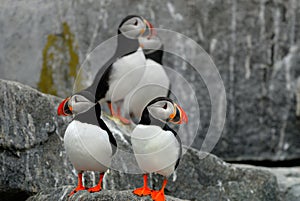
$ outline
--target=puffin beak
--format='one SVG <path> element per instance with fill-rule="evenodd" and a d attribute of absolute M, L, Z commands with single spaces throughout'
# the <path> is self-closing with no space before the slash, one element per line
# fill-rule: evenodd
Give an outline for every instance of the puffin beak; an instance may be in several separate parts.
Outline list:
<path fill-rule="evenodd" d="M 157 33 L 153 26 L 150 22 L 145 19 L 144 18 L 144 22 L 147 26 L 150 31 L 150 35 L 149 33 L 148 38 L 150 38 L 157 35 Z"/>
<path fill-rule="evenodd" d="M 170 122 L 177 124 L 188 123 L 188 118 L 184 110 L 178 105 L 174 103 L 174 105 L 175 111 L 169 116 Z"/>
<path fill-rule="evenodd" d="M 60 104 L 57 109 L 57 115 L 62 116 L 68 116 L 72 114 L 72 107 L 68 106 L 68 102 L 70 99 L 70 97 L 69 97 L 65 99 L 64 99 Z"/>

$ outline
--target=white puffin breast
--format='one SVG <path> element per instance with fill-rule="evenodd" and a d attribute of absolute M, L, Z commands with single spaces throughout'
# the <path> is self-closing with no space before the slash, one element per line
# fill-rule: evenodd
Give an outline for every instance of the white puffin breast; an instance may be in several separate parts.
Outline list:
<path fill-rule="evenodd" d="M 139 82 L 143 74 L 144 74 L 145 68 L 146 59 L 142 49 L 140 48 L 135 52 L 118 59 L 113 65 L 109 83 L 109 89 L 107 93 L 105 98 L 106 100 L 110 100 L 114 102 L 124 99 L 124 98 Z"/>
<path fill-rule="evenodd" d="M 129 109 L 128 114 L 133 113 L 136 117 L 140 117 L 144 108 L 149 102 L 155 98 L 160 97 L 166 97 L 169 91 L 170 82 L 168 77 L 165 71 L 162 66 L 158 63 L 150 59 L 146 59 L 146 67 L 143 76 L 138 84 L 126 97 L 124 101 L 124 108 Z"/>
<path fill-rule="evenodd" d="M 105 172 L 110 166 L 112 158 L 112 149 L 107 132 L 99 127 L 98 126 L 80 122 L 75 120 L 73 120 L 66 129 L 64 139 L 64 144 L 67 155 L 74 166 L 76 170 L 81 171 L 85 170 L 94 171 Z"/>
<path fill-rule="evenodd" d="M 133 149 L 137 162 L 139 166 L 144 172 L 149 173 L 155 172 L 160 174 L 164 176 L 168 176 L 173 173 L 177 160 L 179 157 L 180 146 L 179 143 L 174 135 L 171 131 L 166 131 L 162 130 L 159 126 L 149 125 L 137 125 L 133 131 L 131 136 L 131 140 Z"/>

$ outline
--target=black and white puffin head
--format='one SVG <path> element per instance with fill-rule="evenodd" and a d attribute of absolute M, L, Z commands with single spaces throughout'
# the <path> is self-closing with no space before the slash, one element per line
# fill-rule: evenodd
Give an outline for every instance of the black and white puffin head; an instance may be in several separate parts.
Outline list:
<path fill-rule="evenodd" d="M 96 104 L 92 95 L 87 92 L 83 91 L 81 92 L 73 95 L 63 100 L 58 107 L 57 112 L 58 115 L 65 116 L 69 116 L 74 114 L 74 115 L 85 112 L 95 105 Z"/>
<path fill-rule="evenodd" d="M 137 39 L 142 36 L 147 29 L 151 29 L 148 27 L 153 26 L 147 20 L 140 16 L 136 15 L 130 15 L 126 17 L 125 17 L 120 24 L 118 30 L 118 34 L 121 34 L 130 39 Z"/>
<path fill-rule="evenodd" d="M 162 122 L 170 122 L 176 124 L 188 123 L 188 118 L 184 110 L 170 99 L 165 97 L 158 97 L 153 100 L 146 106 L 145 110 L 148 110 L 149 114 L 150 115 L 154 118 L 161 121 Z"/>

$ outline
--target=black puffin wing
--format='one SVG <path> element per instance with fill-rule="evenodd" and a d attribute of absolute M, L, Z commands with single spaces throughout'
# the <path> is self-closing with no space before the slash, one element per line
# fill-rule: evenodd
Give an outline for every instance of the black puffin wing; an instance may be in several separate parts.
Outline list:
<path fill-rule="evenodd" d="M 96 100 L 98 101 L 103 98 L 104 98 L 109 88 L 109 81 L 113 64 L 116 59 L 117 58 L 113 57 L 107 61 L 98 71 L 95 77 L 94 78 L 93 82 L 86 90 L 91 92 L 95 97 Z"/>
<path fill-rule="evenodd" d="M 180 160 L 182 156 L 182 143 L 180 138 L 176 131 L 175 131 L 166 124 L 165 124 L 163 128 L 163 130 L 170 131 L 173 133 L 179 144 L 179 156 L 176 162 L 174 170 L 176 170 L 179 164 Z"/>
<path fill-rule="evenodd" d="M 117 148 L 117 144 L 116 140 L 113 135 L 112 133 L 106 124 L 100 116 L 101 116 L 101 107 L 99 103 L 98 102 L 95 106 L 97 121 L 100 128 L 106 131 L 109 137 L 109 139 L 111 146 L 112 150 L 112 154 L 113 156 L 116 152 Z"/>
<path fill-rule="evenodd" d="M 110 145 L 111 143 L 112 152 L 112 156 L 116 153 L 117 147 L 117 143 L 115 138 L 112 133 L 107 126 L 103 120 L 101 118 L 101 121 L 99 121 L 99 125 L 102 129 L 106 131 L 109 137 Z"/>

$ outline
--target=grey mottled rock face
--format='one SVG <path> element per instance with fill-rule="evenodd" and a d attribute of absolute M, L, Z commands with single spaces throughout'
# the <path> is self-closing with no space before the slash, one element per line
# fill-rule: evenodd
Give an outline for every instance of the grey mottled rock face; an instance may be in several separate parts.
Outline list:
<path fill-rule="evenodd" d="M 285 167 L 277 168 L 269 168 L 256 166 L 244 165 L 237 165 L 238 167 L 245 168 L 250 168 L 262 170 L 271 172 L 273 174 L 277 177 L 277 179 L 279 186 L 279 191 L 281 199 L 281 200 L 292 201 L 296 201 L 300 199 L 300 188 L 299 190 L 300 182 L 300 167 L 296 167 L 284 168 Z"/>
<path fill-rule="evenodd" d="M 67 160 L 63 148 L 62 137 L 61 135 L 64 131 L 68 122 L 67 119 L 58 118 L 56 114 L 56 108 L 60 99 L 53 96 L 43 94 L 31 88 L 15 82 L 0 80 L 0 101 L 1 105 L 0 112 L 0 156 L 1 160 L 0 167 L 2 173 L 0 176 L 0 191 L 1 199 L 16 200 L 39 190 L 75 182 L 70 163 Z"/>
<path fill-rule="evenodd" d="M 216 46 L 210 52 L 220 70 L 227 89 L 228 108 L 227 125 L 223 137 L 216 148 L 214 153 L 227 159 L 236 160 L 259 160 L 264 159 L 279 160 L 299 158 L 299 122 L 296 118 L 296 94 L 297 90 L 296 83 L 299 73 L 299 34 L 297 30 L 298 22 L 294 20 L 299 14 L 299 1 L 232 1 L 221 6 L 212 6 L 222 10 L 220 15 L 209 14 L 209 24 L 224 24 L 216 27 L 216 32 L 209 35 L 210 46 L 215 39 Z"/>
<path fill-rule="evenodd" d="M 300 169 L 299 167 L 296 167 L 292 168 L 279 168 L 269 169 L 269 171 L 276 175 L 279 185 L 280 192 L 282 197 L 282 200 L 300 200 Z"/>
<path fill-rule="evenodd" d="M 300 96 L 296 97 L 299 88 L 296 82 L 299 75 L 299 25 L 300 5 L 298 0 L 287 1 L 283 0 L 273 1 L 258 0 L 242 1 L 233 0 L 229 1 L 217 0 L 213 1 L 199 0 L 159 2 L 155 1 L 136 1 L 132 0 L 122 1 L 113 0 L 101 1 L 62 1 L 40 0 L 27 2 L 17 1 L 4 1 L 1 5 L 0 36 L 0 77 L 9 79 L 18 80 L 36 88 L 43 63 L 43 51 L 47 42 L 48 35 L 62 36 L 63 31 L 62 22 L 67 23 L 74 38 L 74 44 L 78 45 L 77 53 L 82 63 L 87 53 L 99 44 L 115 34 L 117 26 L 122 18 L 128 14 L 136 13 L 141 14 L 148 19 L 156 26 L 177 31 L 186 35 L 202 45 L 211 56 L 219 70 L 227 91 L 228 108 L 226 126 L 222 137 L 213 153 L 225 159 L 234 160 L 260 160 L 264 159 L 279 160 L 299 158 L 300 150 L 299 121 L 296 117 L 297 101 L 299 106 Z M 188 80 L 196 90 L 200 106 L 202 128 L 194 145 L 199 148 L 203 141 L 209 122 L 211 109 L 207 91 L 200 77 L 194 75 L 191 71 L 187 70 L 176 60 L 165 58 L 166 63 L 172 66 Z M 61 77 L 58 72 L 58 66 L 54 66 L 54 79 Z"/>
<path fill-rule="evenodd" d="M 1 164 L 0 189 L 1 199 L 6 200 L 24 199 L 30 194 L 42 191 L 34 199 L 42 200 L 63 197 L 70 191 L 72 187 L 60 187 L 64 185 L 73 185 L 77 183 L 75 173 L 64 152 L 62 139 L 68 120 L 56 117 L 56 108 L 60 101 L 57 97 L 43 94 L 31 88 L 15 82 L 0 80 L 1 106 L 0 110 L 3 115 L 0 116 L 1 144 Z M 246 168 L 238 168 L 226 163 L 212 155 L 208 155 L 203 159 L 203 153 L 189 148 L 187 152 L 183 157 L 176 174 L 176 180 L 170 177 L 165 194 L 179 198 L 194 200 L 219 200 L 249 200 L 279 200 L 278 187 L 275 176 L 266 171 Z M 142 185 L 142 178 L 141 174 L 133 175 L 121 173 L 112 170 L 104 177 L 103 188 L 111 191 L 90 195 L 85 192 L 80 193 L 73 198 L 79 198 L 100 200 L 111 199 L 137 199 L 127 192 L 114 192 L 119 190 L 133 189 Z M 106 120 L 108 125 L 116 136 L 121 149 L 128 149 L 128 139 L 120 137 L 121 132 L 127 136 L 131 129 Z M 149 182 L 150 186 L 156 189 L 161 187 L 161 177 L 152 175 Z M 92 186 L 97 180 L 93 174 L 88 173 L 85 182 L 86 186 Z M 126 163 L 128 158 L 123 158 L 121 162 Z M 32 120 L 28 120 L 28 116 L 32 116 Z M 50 188 L 54 188 L 52 194 Z"/>
<path fill-rule="evenodd" d="M 122 191 L 102 190 L 101 192 L 95 193 L 89 193 L 86 191 L 81 191 L 77 193 L 73 196 L 69 198 L 68 195 L 71 191 L 74 188 L 70 186 L 65 186 L 55 189 L 49 189 L 39 193 L 38 194 L 27 199 L 27 201 L 55 201 L 59 200 L 80 201 L 91 201 L 89 200 L 98 201 L 131 201 L 150 201 L 152 200 L 149 196 L 145 197 L 140 197 L 136 196 L 131 192 L 133 191 Z M 172 196 L 168 196 L 166 197 L 168 201 L 184 201 L 184 200 L 171 197 Z"/>

